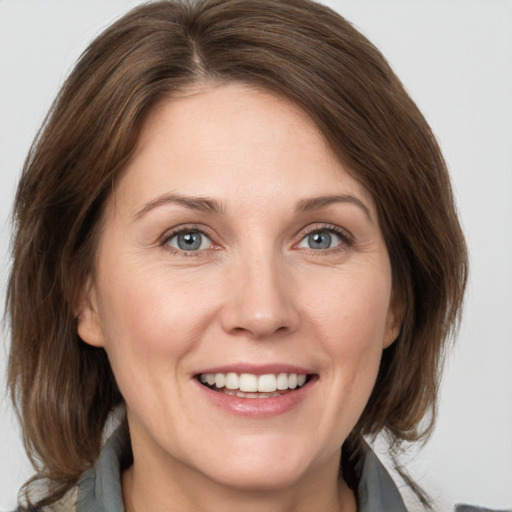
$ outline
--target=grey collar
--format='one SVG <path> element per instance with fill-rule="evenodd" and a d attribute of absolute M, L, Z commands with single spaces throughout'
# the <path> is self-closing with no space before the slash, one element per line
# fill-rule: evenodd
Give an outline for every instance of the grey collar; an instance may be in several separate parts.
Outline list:
<path fill-rule="evenodd" d="M 121 462 L 128 449 L 129 443 L 129 436 L 126 429 L 119 428 L 109 439 L 105 445 L 94 467 L 89 470 L 84 474 L 79 483 L 76 507 L 76 512 L 124 512 L 121 484 Z M 394 482 L 382 464 L 368 445 L 365 448 L 361 479 L 358 486 L 359 512 L 408 512 Z"/>
<path fill-rule="evenodd" d="M 364 459 L 361 477 L 358 486 L 359 512 L 408 512 L 396 485 L 389 474 L 371 448 L 366 443 L 364 451 Z"/>
<path fill-rule="evenodd" d="M 122 495 L 121 478 L 122 471 L 121 462 L 129 447 L 129 436 L 127 428 L 119 427 L 110 437 L 104 447 L 94 467 L 85 472 L 78 485 L 78 491 L 76 505 L 76 512 L 124 512 L 124 508 Z"/>

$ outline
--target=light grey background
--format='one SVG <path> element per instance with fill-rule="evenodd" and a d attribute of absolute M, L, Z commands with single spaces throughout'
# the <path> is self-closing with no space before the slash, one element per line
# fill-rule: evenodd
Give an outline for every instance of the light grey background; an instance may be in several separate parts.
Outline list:
<path fill-rule="evenodd" d="M 471 278 L 462 328 L 449 359 L 443 384 L 437 430 L 429 443 L 422 451 L 410 450 L 408 466 L 414 476 L 435 498 L 441 511 L 450 510 L 453 503 L 460 501 L 506 508 L 512 507 L 512 37 L 512 2 L 508 0 L 330 0 L 330 4 L 362 30 L 385 54 L 428 119 L 440 141 L 451 170 L 457 199 L 471 254 Z M 8 269 L 9 213 L 18 175 L 32 139 L 61 83 L 85 45 L 110 22 L 138 2 L 131 0 L 0 0 L 0 285 L 3 298 Z M 31 472 L 23 451 L 13 413 L 3 393 L 8 336 L 3 332 L 0 351 L 0 510 L 6 511 L 14 506 L 17 489 Z"/>

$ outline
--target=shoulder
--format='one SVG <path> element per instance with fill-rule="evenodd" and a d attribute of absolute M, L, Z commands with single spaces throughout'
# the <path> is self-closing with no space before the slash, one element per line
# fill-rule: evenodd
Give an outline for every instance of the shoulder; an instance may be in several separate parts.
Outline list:
<path fill-rule="evenodd" d="M 359 512 L 407 512 L 407 508 L 394 481 L 370 446 L 366 442 L 362 445 L 363 451 L 363 456 L 362 460 L 363 466 L 358 487 L 359 507 Z M 480 506 L 463 504 L 456 504 L 452 512 L 512 512 L 512 508 L 502 509 L 488 508 Z"/>
<path fill-rule="evenodd" d="M 54 503 L 41 509 L 40 512 L 76 512 L 76 503 L 77 499 L 78 487 L 75 486 L 67 492 L 64 496 Z"/>
<path fill-rule="evenodd" d="M 493 509 L 477 506 L 463 504 L 459 504 L 455 506 L 454 512 L 512 512 L 512 508 L 508 509 Z"/>

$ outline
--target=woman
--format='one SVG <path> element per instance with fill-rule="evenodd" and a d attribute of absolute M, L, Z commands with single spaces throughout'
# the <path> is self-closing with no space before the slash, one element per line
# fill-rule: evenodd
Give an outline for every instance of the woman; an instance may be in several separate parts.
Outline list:
<path fill-rule="evenodd" d="M 156 2 L 134 10 L 105 31 L 89 47 L 66 82 L 27 160 L 16 198 L 14 257 L 8 299 L 13 338 L 9 365 L 11 390 L 19 409 L 28 452 L 48 486 L 42 494 L 29 496 L 31 509 L 84 510 L 335 510 L 352 511 L 405 510 L 398 490 L 362 438 L 385 430 L 394 446 L 427 436 L 433 425 L 441 352 L 460 312 L 468 262 L 444 161 L 429 127 L 379 52 L 344 20 L 325 7 L 303 0 L 217 0 L 193 3 Z M 121 423 L 104 447 L 102 442 L 108 418 Z"/>

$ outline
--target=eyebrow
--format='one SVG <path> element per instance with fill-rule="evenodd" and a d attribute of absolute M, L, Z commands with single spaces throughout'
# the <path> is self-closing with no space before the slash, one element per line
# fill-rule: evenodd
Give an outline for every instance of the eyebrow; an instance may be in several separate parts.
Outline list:
<path fill-rule="evenodd" d="M 183 206 L 189 209 L 207 213 L 224 214 L 224 209 L 219 201 L 211 198 L 186 196 L 177 194 L 172 194 L 166 193 L 146 203 L 140 211 L 136 213 L 134 220 L 138 220 L 152 210 L 168 204 L 175 204 Z M 296 210 L 297 212 L 302 213 L 317 210 L 332 204 L 343 203 L 353 204 L 360 208 L 372 223 L 373 221 L 369 209 L 361 200 L 354 196 L 348 195 L 330 195 L 304 199 L 299 201 Z"/>
<path fill-rule="evenodd" d="M 304 212 L 313 211 L 337 203 L 346 203 L 353 204 L 361 209 L 370 221 L 374 223 L 369 209 L 361 200 L 354 196 L 346 194 L 348 195 L 333 195 L 304 199 L 298 202 L 297 212 Z"/>
<path fill-rule="evenodd" d="M 145 204 L 143 208 L 135 214 L 135 221 L 146 215 L 149 211 L 168 204 L 175 204 L 180 205 L 192 210 L 202 211 L 202 212 L 219 214 L 223 213 L 223 209 L 220 203 L 215 199 L 200 197 L 194 197 L 175 194 L 163 194 Z"/>

